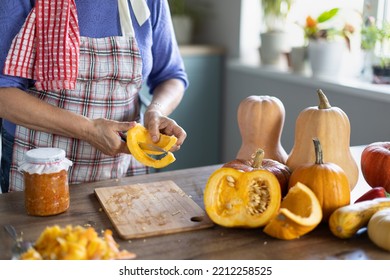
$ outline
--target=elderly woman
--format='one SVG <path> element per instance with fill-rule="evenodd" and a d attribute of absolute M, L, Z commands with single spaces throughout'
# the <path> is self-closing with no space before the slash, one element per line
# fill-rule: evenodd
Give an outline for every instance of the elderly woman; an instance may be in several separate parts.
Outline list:
<path fill-rule="evenodd" d="M 188 85 L 188 81 L 173 31 L 167 0 L 159 0 L 2 0 L 0 32 L 2 37 L 0 41 L 0 113 L 3 118 L 2 139 L 1 184 L 3 192 L 23 190 L 22 174 L 18 170 L 18 164 L 27 150 L 38 147 L 57 147 L 66 151 L 66 156 L 74 163 L 69 172 L 69 182 L 74 183 L 101 180 L 146 173 L 148 168 L 134 160 L 119 134 L 142 121 L 154 140 L 158 142 L 159 132 L 178 137 L 177 145 L 172 150 L 177 150 L 186 138 L 186 131 L 168 116 L 179 104 Z M 139 92 L 144 80 L 148 86 L 153 99 L 141 116 Z"/>

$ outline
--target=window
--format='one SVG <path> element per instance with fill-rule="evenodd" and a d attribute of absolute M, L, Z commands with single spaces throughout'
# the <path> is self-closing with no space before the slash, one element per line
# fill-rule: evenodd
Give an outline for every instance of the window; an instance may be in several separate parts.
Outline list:
<path fill-rule="evenodd" d="M 303 35 L 299 25 L 304 23 L 306 16 L 310 15 L 315 16 L 328 9 L 337 7 L 354 11 L 358 14 L 362 14 L 363 10 L 364 2 L 369 0 L 329 0 L 325 1 L 321 0 L 295 0 L 290 13 L 289 20 L 290 24 L 288 28 L 289 31 L 291 44 L 294 46 L 303 44 Z M 241 52 L 246 54 L 251 53 L 251 50 L 256 50 L 260 44 L 259 36 L 253 36 L 254 33 L 260 34 L 260 33 L 264 28 L 259 11 L 261 11 L 260 0 L 242 0 L 241 47 Z M 383 1 L 381 0 L 370 0 L 373 1 Z"/>
<path fill-rule="evenodd" d="M 321 0 L 294 0 L 289 16 L 289 21 L 288 30 L 290 45 L 295 46 L 303 45 L 305 41 L 304 35 L 301 27 L 305 22 L 306 17 L 309 15 L 316 17 L 322 12 L 336 7 L 340 8 L 343 16 L 348 17 L 347 21 L 360 29 L 362 20 L 368 16 L 374 16 L 379 24 L 385 21 L 390 22 L 390 0 L 329 0 L 325 1 Z M 261 43 L 259 34 L 264 30 L 262 25 L 260 0 L 242 0 L 241 31 L 240 49 L 242 57 L 254 62 L 254 58 L 258 57 L 258 49 Z M 350 62 L 345 63 L 347 68 L 346 71 L 352 76 L 358 75 L 363 62 L 360 52 L 360 36 L 357 36 L 352 42 L 352 51 L 348 59 Z M 390 50 L 386 50 L 386 53 L 390 54 Z M 390 45 L 386 48 L 390 49 Z"/>

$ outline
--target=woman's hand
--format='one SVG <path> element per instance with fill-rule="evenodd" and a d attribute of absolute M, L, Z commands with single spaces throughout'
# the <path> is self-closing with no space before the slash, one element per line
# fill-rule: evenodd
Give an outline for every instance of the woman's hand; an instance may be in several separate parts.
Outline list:
<path fill-rule="evenodd" d="M 136 125 L 136 122 L 121 122 L 100 118 L 102 119 L 95 119 L 90 121 L 92 125 L 90 130 L 86 133 L 86 137 L 84 140 L 103 153 L 109 156 L 114 156 L 121 153 L 125 153 L 129 154 L 130 152 L 125 141 L 123 141 L 120 135 L 120 132 L 127 132 L 128 130 Z"/>
<path fill-rule="evenodd" d="M 185 130 L 181 127 L 172 119 L 168 117 L 180 103 L 184 94 L 184 86 L 181 80 L 171 79 L 165 81 L 154 89 L 152 101 L 145 112 L 144 117 L 144 125 L 148 130 L 154 142 L 159 141 L 159 134 L 174 135 L 177 139 L 176 145 L 172 147 L 171 151 L 177 151 L 183 143 L 187 136 Z"/>
<path fill-rule="evenodd" d="M 144 120 L 145 126 L 148 130 L 151 136 L 153 141 L 156 142 L 159 140 L 159 134 L 162 133 L 168 135 L 173 135 L 178 138 L 176 144 L 172 147 L 171 151 L 173 152 L 179 150 L 184 141 L 187 136 L 185 130 L 181 127 L 172 119 L 168 117 L 163 115 L 159 110 L 149 107 L 146 111 L 144 115 Z"/>

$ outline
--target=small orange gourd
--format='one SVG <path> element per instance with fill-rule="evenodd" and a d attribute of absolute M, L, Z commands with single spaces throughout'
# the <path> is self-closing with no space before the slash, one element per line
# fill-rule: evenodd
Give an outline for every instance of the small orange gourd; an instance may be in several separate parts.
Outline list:
<path fill-rule="evenodd" d="M 299 166 L 291 173 L 289 184 L 289 189 L 299 182 L 300 182 L 309 187 L 316 195 L 321 205 L 323 214 L 322 222 L 327 222 L 331 213 L 340 207 L 350 204 L 350 191 L 348 179 L 342 168 L 333 163 L 324 163 L 322 153 L 321 144 L 318 139 L 314 138 L 313 140 L 316 158 L 314 163 L 307 163 Z"/>
<path fill-rule="evenodd" d="M 306 163 L 312 163 L 315 159 L 314 151 L 307 150 L 311 145 L 312 138 L 315 137 L 321 141 L 322 150 L 324 151 L 324 161 L 334 163 L 341 167 L 345 172 L 349 181 L 350 191 L 356 186 L 359 174 L 358 166 L 352 156 L 350 149 L 350 123 L 348 117 L 343 110 L 337 107 L 332 107 L 329 102 L 323 91 L 319 89 L 317 92 L 320 102 L 318 107 L 316 106 L 305 108 L 298 116 L 296 121 L 295 138 L 293 147 L 288 157 L 286 164 L 292 171 L 300 165 Z"/>
<path fill-rule="evenodd" d="M 283 104 L 277 97 L 264 95 L 263 96 L 251 95 L 242 100 L 238 108 L 237 116 L 242 142 L 241 146 L 235 158 L 249 160 L 253 152 L 260 148 L 266 151 L 266 158 L 272 159 L 285 164 L 288 155 L 281 144 L 281 137 L 285 119 L 285 109 Z"/>

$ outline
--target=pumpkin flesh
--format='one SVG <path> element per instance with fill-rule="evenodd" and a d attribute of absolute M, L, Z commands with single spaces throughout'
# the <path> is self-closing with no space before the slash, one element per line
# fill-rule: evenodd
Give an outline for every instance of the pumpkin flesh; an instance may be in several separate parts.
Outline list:
<path fill-rule="evenodd" d="M 172 152 L 168 152 L 173 146 L 176 143 L 177 139 L 175 136 L 171 136 L 160 134 L 160 138 L 158 142 L 153 142 L 148 131 L 145 127 L 138 123 L 137 125 L 132 128 L 128 130 L 126 142 L 129 149 L 134 158 L 138 161 L 147 166 L 155 168 L 162 168 L 167 166 L 176 160 Z M 164 153 L 156 151 L 141 148 L 139 143 L 144 143 L 148 144 L 155 145 L 163 149 L 167 152 L 165 156 L 161 158 L 156 158 L 151 155 L 160 155 Z"/>
<path fill-rule="evenodd" d="M 264 228 L 265 233 L 273 237 L 286 240 L 292 240 L 304 235 L 313 230 L 322 220 L 322 211 L 321 206 L 316 196 L 312 190 L 303 184 L 298 183 L 293 187 L 292 187 L 282 201 L 279 212 Z"/>
<path fill-rule="evenodd" d="M 256 169 L 260 169 L 269 171 L 276 176 L 280 185 L 282 198 L 286 195 L 288 187 L 288 183 L 290 178 L 291 172 L 289 168 L 284 164 L 272 159 L 264 158 L 265 154 L 263 149 L 260 148 L 252 155 L 250 160 L 236 159 L 224 164 L 223 167 L 230 167 L 241 170 L 246 172 L 251 171 Z"/>
<path fill-rule="evenodd" d="M 245 172 L 229 167 L 223 167 L 213 172 L 209 178 L 205 188 L 204 197 L 205 210 L 212 221 L 219 225 L 226 227 L 235 227 L 252 228 L 264 226 L 276 213 L 279 208 L 281 199 L 281 195 L 279 183 L 276 177 L 270 172 L 266 170 L 256 170 Z"/>

